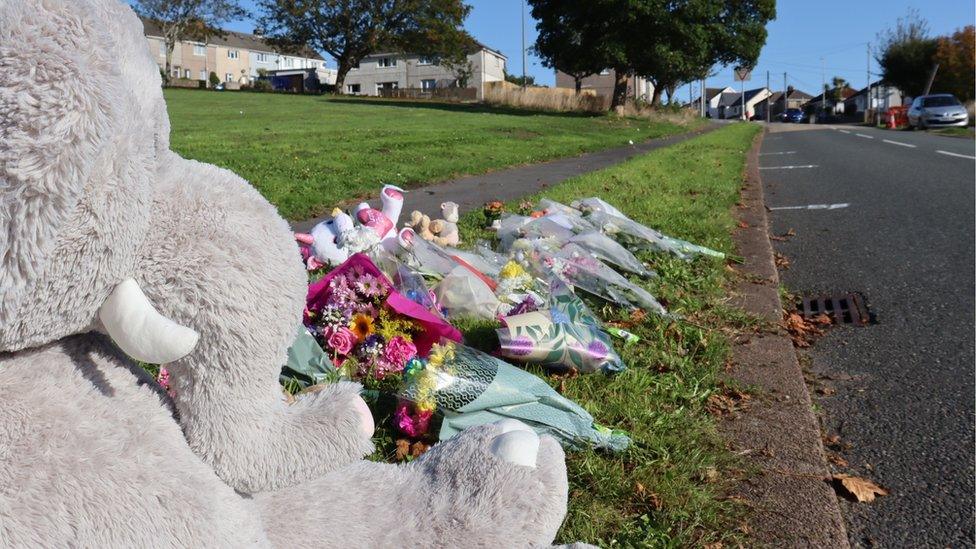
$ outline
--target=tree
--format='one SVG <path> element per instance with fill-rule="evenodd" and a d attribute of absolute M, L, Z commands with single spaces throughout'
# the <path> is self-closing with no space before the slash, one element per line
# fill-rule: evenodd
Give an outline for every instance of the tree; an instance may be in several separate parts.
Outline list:
<path fill-rule="evenodd" d="M 471 8 L 459 0 L 258 0 L 263 15 L 259 18 L 259 26 L 271 42 L 286 50 L 308 47 L 328 53 L 337 61 L 336 89 L 342 91 L 346 74 L 368 55 L 380 51 L 407 52 L 439 58 L 442 63 L 462 68 L 474 41 L 461 27 Z"/>
<path fill-rule="evenodd" d="M 938 40 L 928 37 L 928 23 L 914 10 L 910 10 L 906 16 L 898 19 L 894 27 L 886 30 L 878 35 L 879 47 L 876 59 L 882 70 L 883 79 L 913 97 L 921 94 L 926 86 L 933 63 L 933 58 L 938 47 Z"/>
<path fill-rule="evenodd" d="M 775 16 L 775 0 L 670 0 L 529 0 L 542 38 L 544 30 L 566 27 L 579 34 L 576 51 L 585 51 L 594 66 L 613 68 L 616 76 L 611 108 L 622 105 L 626 99 L 629 78 L 634 75 L 644 76 L 656 84 L 652 104 L 659 104 L 662 90 L 673 90 L 681 83 L 697 79 L 708 72 L 715 63 L 754 66 L 766 37 L 765 24 Z M 537 42 L 537 48 L 541 53 L 545 44 Z M 557 48 L 564 42 L 553 42 Z"/>
<path fill-rule="evenodd" d="M 504 80 L 513 84 L 520 86 L 533 86 L 535 83 L 535 78 L 531 75 L 526 75 L 523 80 L 523 76 L 517 76 L 507 72 L 507 69 L 504 73 Z"/>
<path fill-rule="evenodd" d="M 210 36 L 221 36 L 225 32 L 219 27 L 227 22 L 247 17 L 249 13 L 234 0 L 135 0 L 133 7 L 138 14 L 154 21 L 160 26 L 164 37 L 165 71 L 167 79 L 171 73 L 171 63 L 172 53 L 177 42 L 187 39 L 194 40 L 205 40 Z"/>
<path fill-rule="evenodd" d="M 596 30 L 595 26 L 584 24 L 590 13 L 585 3 L 573 2 L 562 3 L 556 2 L 538 2 L 532 1 L 532 16 L 538 21 L 537 28 L 538 34 L 533 50 L 536 55 L 540 57 L 544 66 L 563 72 L 574 79 L 574 87 L 577 94 L 581 94 L 583 78 L 601 71 L 608 66 L 604 57 L 596 45 L 599 37 L 591 34 Z M 584 36 L 584 32 L 591 33 Z"/>
<path fill-rule="evenodd" d="M 951 35 L 938 38 L 934 61 L 940 63 L 933 90 L 940 92 L 951 93 L 964 102 L 973 100 L 976 87 L 976 76 L 974 76 L 976 40 L 976 29 L 972 24 L 957 31 Z"/>
<path fill-rule="evenodd" d="M 837 104 L 844 100 L 843 94 L 843 90 L 848 87 L 848 82 L 840 76 L 834 76 L 831 82 L 832 88 L 828 88 L 825 86 L 826 97 L 830 100 Z"/>

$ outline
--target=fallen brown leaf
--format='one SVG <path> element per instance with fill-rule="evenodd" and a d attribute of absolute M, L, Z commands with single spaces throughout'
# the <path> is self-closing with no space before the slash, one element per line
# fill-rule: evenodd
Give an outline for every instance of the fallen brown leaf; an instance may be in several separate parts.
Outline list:
<path fill-rule="evenodd" d="M 834 474 L 832 478 L 835 488 L 840 488 L 845 494 L 859 502 L 872 502 L 878 496 L 885 496 L 890 495 L 888 491 L 871 481 L 861 478 L 845 474 Z"/>
<path fill-rule="evenodd" d="M 410 453 L 410 442 L 405 439 L 398 439 L 396 442 L 396 449 L 395 458 L 397 461 L 401 461 L 405 459 Z"/>
<path fill-rule="evenodd" d="M 789 268 L 791 264 L 790 260 L 782 254 L 778 253 L 774 253 L 774 262 L 776 267 L 784 270 Z"/>
<path fill-rule="evenodd" d="M 784 321 L 784 325 L 791 337 L 795 346 L 799 348 L 808 348 L 816 336 L 823 335 L 823 330 L 819 328 L 817 324 L 807 320 L 797 313 L 793 312 L 789 313 L 785 313 Z"/>
<path fill-rule="evenodd" d="M 849 466 L 849 462 L 845 459 L 839 455 L 831 453 L 827 453 L 827 457 L 828 461 L 835 465 L 839 467 L 845 467 Z"/>
<path fill-rule="evenodd" d="M 743 229 L 745 228 L 749 228 L 750 226 L 749 224 L 744 221 L 739 221 L 737 225 L 738 227 Z"/>
<path fill-rule="evenodd" d="M 410 446 L 410 454 L 414 459 L 424 454 L 431 446 L 423 442 L 418 441 L 414 443 Z M 399 452 L 399 445 L 398 450 Z"/>
<path fill-rule="evenodd" d="M 791 227 L 787 232 L 780 235 L 770 235 L 768 239 L 775 241 L 786 241 L 791 237 L 796 235 L 795 231 Z"/>

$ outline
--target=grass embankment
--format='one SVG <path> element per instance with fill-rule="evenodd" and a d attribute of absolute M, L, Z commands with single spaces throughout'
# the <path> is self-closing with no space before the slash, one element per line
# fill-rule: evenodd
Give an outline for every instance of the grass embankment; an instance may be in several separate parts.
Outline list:
<path fill-rule="evenodd" d="M 635 443 L 626 453 L 574 452 L 567 454 L 570 482 L 569 513 L 558 538 L 562 542 L 585 541 L 603 546 L 695 546 L 742 537 L 736 530 L 737 505 L 722 498 L 729 481 L 726 469 L 734 464 L 717 433 L 714 420 L 707 410 L 708 397 L 722 391 L 718 376 L 730 355 L 729 332 L 754 326 L 756 322 L 726 304 L 728 276 L 724 261 L 703 257 L 689 263 L 659 253 L 641 256 L 661 275 L 658 279 L 641 282 L 682 320 L 665 320 L 651 315 L 640 321 L 614 307 L 597 308 L 606 321 L 622 322 L 642 340 L 629 348 L 617 345 L 630 369 L 613 377 L 594 374 L 564 380 L 550 379 L 554 386 L 562 385 L 564 394 L 584 406 L 603 425 L 628 430 Z M 746 154 L 759 127 L 752 124 L 733 124 L 715 132 L 648 154 L 615 167 L 568 180 L 539 195 L 567 203 L 578 198 L 599 195 L 639 221 L 674 236 L 732 254 L 733 207 L 738 200 Z M 482 213 L 475 212 L 461 220 L 466 241 L 485 236 Z"/>
<path fill-rule="evenodd" d="M 691 129 L 670 122 L 573 113 L 546 113 L 486 106 L 287 95 L 167 89 L 165 93 L 172 126 L 172 147 L 181 155 L 227 168 L 247 179 L 290 220 L 303 220 L 331 210 L 339 201 L 374 196 L 379 182 L 410 187 L 448 179 L 459 175 L 481 173 L 508 166 L 542 161 L 678 133 Z"/>

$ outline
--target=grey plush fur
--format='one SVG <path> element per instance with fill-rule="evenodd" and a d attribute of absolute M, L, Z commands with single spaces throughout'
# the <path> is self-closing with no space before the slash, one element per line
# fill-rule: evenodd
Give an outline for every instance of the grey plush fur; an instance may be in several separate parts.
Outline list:
<path fill-rule="evenodd" d="M 306 285 L 298 251 L 284 220 L 250 185 L 229 171 L 183 159 L 169 150 L 169 125 L 157 70 L 135 15 L 116 0 L 0 0 L 0 547 L 69 546 L 99 547 L 388 546 L 526 546 L 551 543 L 566 510 L 567 486 L 562 452 L 551 438 L 541 437 L 534 467 L 513 464 L 492 442 L 529 436 L 490 425 L 464 432 L 405 467 L 363 462 L 372 445 L 364 430 L 358 384 L 340 383 L 286 404 L 276 378 L 301 316 Z M 98 309 L 121 280 L 132 277 L 161 313 L 201 334 L 192 354 L 167 366 L 177 395 L 173 403 L 99 332 Z"/>

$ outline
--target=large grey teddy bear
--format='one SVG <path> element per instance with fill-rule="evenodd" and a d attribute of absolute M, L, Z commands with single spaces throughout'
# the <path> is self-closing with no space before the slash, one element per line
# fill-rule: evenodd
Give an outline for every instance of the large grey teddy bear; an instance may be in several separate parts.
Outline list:
<path fill-rule="evenodd" d="M 304 270 L 287 224 L 253 188 L 231 172 L 184 159 L 169 150 L 169 126 L 157 68 L 133 12 L 114 0 L 0 0 L 0 547 L 182 547 L 311 546 L 358 547 L 465 546 L 520 547 L 551 543 L 566 511 L 567 481 L 560 445 L 515 421 L 475 428 L 440 444 L 407 466 L 361 461 L 371 449 L 372 420 L 355 384 L 338 383 L 289 404 L 283 398 L 276 378 L 302 314 L 306 284 Z M 167 363 L 176 397 L 170 402 L 129 358 Z"/>

